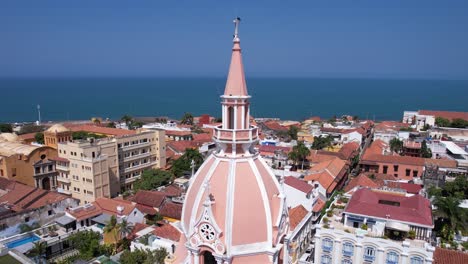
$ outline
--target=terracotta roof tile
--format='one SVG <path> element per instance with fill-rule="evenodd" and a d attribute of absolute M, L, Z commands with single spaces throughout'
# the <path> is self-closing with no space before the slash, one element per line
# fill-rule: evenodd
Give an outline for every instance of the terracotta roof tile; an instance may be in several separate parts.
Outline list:
<path fill-rule="evenodd" d="M 157 211 L 152 207 L 140 204 L 136 204 L 136 208 L 143 213 L 149 215 L 156 215 Z"/>
<path fill-rule="evenodd" d="M 80 125 L 78 126 L 74 125 L 67 127 L 71 130 L 75 132 L 79 131 L 83 131 L 93 133 L 106 135 L 111 136 L 118 136 L 131 135 L 136 134 L 136 131 L 132 130 L 122 129 L 112 128 L 99 126 L 91 125 Z"/>
<path fill-rule="evenodd" d="M 302 205 L 299 205 L 289 210 L 289 218 L 290 222 L 291 230 L 294 230 L 297 226 L 308 213 L 307 209 Z"/>
<path fill-rule="evenodd" d="M 286 184 L 302 192 L 307 194 L 311 192 L 313 190 L 313 186 L 309 184 L 305 181 L 294 177 L 292 176 L 286 176 L 284 180 L 285 184 Z"/>
<path fill-rule="evenodd" d="M 180 140 L 182 141 L 171 141 L 167 143 L 167 147 L 174 151 L 176 153 L 180 154 L 184 153 L 186 149 L 195 149 L 201 146 L 202 145 L 200 142 L 190 141 L 186 141 Z"/>
<path fill-rule="evenodd" d="M 177 228 L 168 223 L 165 223 L 161 221 L 157 223 L 153 232 L 153 234 L 159 237 L 171 240 L 177 242 L 180 240 L 181 234 Z"/>
<path fill-rule="evenodd" d="M 183 205 L 181 204 L 170 202 L 165 202 L 160 208 L 159 213 L 164 217 L 166 217 L 179 220 L 181 219 Z"/>
<path fill-rule="evenodd" d="M 118 215 L 119 213 L 117 209 L 119 207 L 123 208 L 122 214 L 124 215 L 128 215 L 135 209 L 135 205 L 131 201 L 115 199 L 105 198 L 102 197 L 95 200 L 93 203 L 94 204 L 102 210 L 103 212 L 114 215 Z"/>
<path fill-rule="evenodd" d="M 430 201 L 420 195 L 416 195 L 409 197 L 403 195 L 380 192 L 381 191 L 374 191 L 367 188 L 361 188 L 354 193 L 349 202 L 344 212 L 377 217 L 385 219 L 385 218 L 423 225 L 428 226 L 433 226 L 432 219 L 432 213 Z M 396 202 L 399 206 L 384 204 L 380 203 L 381 200 Z"/>
<path fill-rule="evenodd" d="M 325 201 L 321 200 L 323 199 L 318 198 L 316 204 L 313 206 L 312 211 L 315 213 L 320 212 L 322 210 L 325 205 Z"/>
<path fill-rule="evenodd" d="M 348 192 L 358 186 L 363 187 L 376 188 L 380 187 L 379 184 L 376 183 L 367 176 L 364 174 L 360 174 L 360 175 L 352 179 L 344 189 L 345 192 Z"/>
<path fill-rule="evenodd" d="M 442 168 L 457 168 L 457 162 L 456 160 L 442 159 L 432 159 L 426 158 L 425 161 L 425 165 L 433 165 L 438 166 Z"/>
<path fill-rule="evenodd" d="M 421 115 L 432 115 L 432 116 L 445 118 L 451 120 L 460 118 L 468 121 L 468 112 L 460 112 L 442 111 L 424 110 L 420 110 L 417 112 Z"/>
<path fill-rule="evenodd" d="M 132 199 L 133 202 L 144 205 L 156 208 L 159 208 L 162 204 L 166 197 L 166 194 L 162 192 L 156 191 L 151 191 L 141 190 L 136 193 L 136 194 Z"/>
<path fill-rule="evenodd" d="M 464 264 L 468 263 L 468 254 L 460 251 L 451 250 L 447 249 L 443 249 L 438 247 L 435 250 L 433 258 L 434 260 L 434 264 Z"/>

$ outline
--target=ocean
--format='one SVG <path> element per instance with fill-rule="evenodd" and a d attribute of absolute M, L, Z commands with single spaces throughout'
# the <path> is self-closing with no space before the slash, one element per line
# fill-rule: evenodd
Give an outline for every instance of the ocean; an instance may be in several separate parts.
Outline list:
<path fill-rule="evenodd" d="M 86 120 L 95 117 L 117 119 L 126 114 L 134 116 L 166 116 L 178 119 L 187 111 L 195 115 L 208 114 L 216 117 L 220 116 L 220 95 L 224 92 L 225 78 L 89 78 L 85 79 L 0 79 L 0 122 L 20 122 L 37 120 L 37 105 L 40 104 L 42 121 Z M 362 119 L 385 120 L 400 120 L 405 110 L 427 109 L 432 110 L 468 111 L 468 80 L 409 80 L 363 79 L 273 78 L 247 78 L 247 85 L 252 98 L 251 114 L 255 117 L 273 117 L 292 120 L 301 120 L 311 116 L 319 116 L 325 118 L 346 114 L 357 115 Z"/>

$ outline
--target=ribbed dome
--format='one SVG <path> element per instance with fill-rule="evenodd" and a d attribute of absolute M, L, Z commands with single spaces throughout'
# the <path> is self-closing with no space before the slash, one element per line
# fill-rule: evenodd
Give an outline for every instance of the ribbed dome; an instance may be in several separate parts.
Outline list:
<path fill-rule="evenodd" d="M 14 142 L 18 142 L 19 141 L 19 137 L 16 134 L 12 133 L 3 133 L 1 134 L 0 135 L 0 141 Z"/>
<path fill-rule="evenodd" d="M 66 132 L 71 131 L 65 127 L 61 124 L 56 124 L 52 126 L 48 129 L 47 128 L 47 132 L 55 133 Z"/>

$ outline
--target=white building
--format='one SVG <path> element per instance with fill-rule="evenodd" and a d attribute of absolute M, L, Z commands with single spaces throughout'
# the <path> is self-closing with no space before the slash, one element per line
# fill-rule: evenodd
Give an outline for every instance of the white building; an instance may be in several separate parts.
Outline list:
<path fill-rule="evenodd" d="M 418 130 L 421 130 L 425 125 L 429 125 L 431 127 L 435 125 L 435 116 L 431 115 L 428 115 L 420 114 L 419 111 L 404 111 L 402 122 L 405 123 L 412 124 L 412 127 Z"/>

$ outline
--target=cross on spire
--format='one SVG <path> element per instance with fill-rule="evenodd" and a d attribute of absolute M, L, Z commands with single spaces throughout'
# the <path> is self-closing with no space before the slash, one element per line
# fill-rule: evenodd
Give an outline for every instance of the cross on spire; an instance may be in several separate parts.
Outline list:
<path fill-rule="evenodd" d="M 238 37 L 238 33 L 239 25 L 241 20 L 240 17 L 236 17 L 233 21 L 234 25 L 235 23 L 234 39 L 234 40 L 238 40 L 239 39 Z"/>

